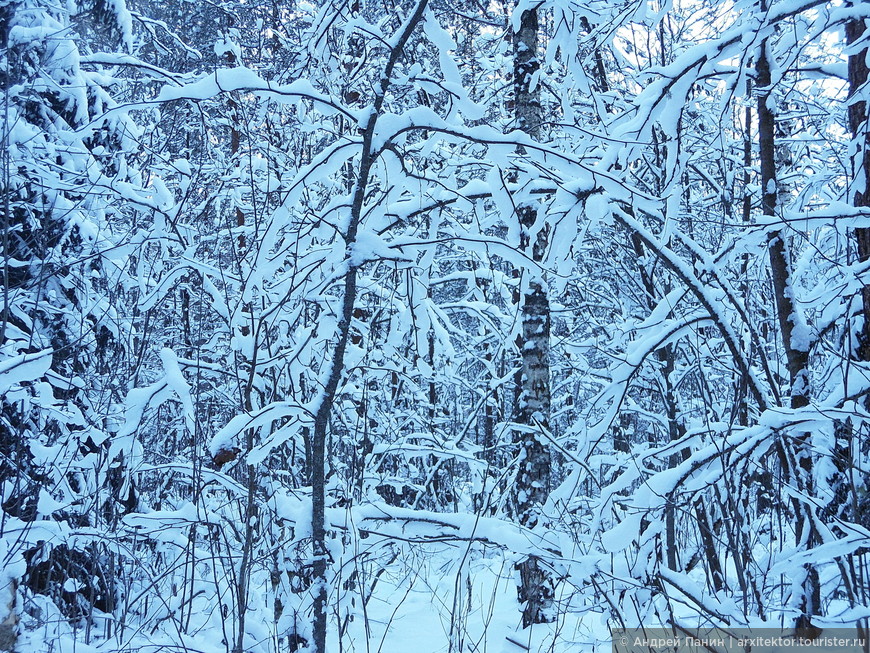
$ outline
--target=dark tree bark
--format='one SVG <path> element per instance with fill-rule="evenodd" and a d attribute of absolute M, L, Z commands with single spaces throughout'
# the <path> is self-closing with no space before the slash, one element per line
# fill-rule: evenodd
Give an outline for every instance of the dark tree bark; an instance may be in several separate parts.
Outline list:
<path fill-rule="evenodd" d="M 852 202 L 855 207 L 870 207 L 870 132 L 867 125 L 867 102 L 857 101 L 850 104 L 848 108 L 849 125 L 854 141 L 859 146 L 852 162 Z M 868 80 L 867 47 L 857 53 L 848 57 L 849 98 L 853 97 Z M 862 295 L 864 321 L 860 332 L 857 353 L 860 361 L 870 361 L 870 284 L 863 286 Z M 870 228 L 857 228 L 855 234 L 857 243 L 859 260 L 864 262 L 870 259 Z M 863 20 L 853 20 L 846 24 L 846 37 L 849 44 L 854 43 L 864 36 L 866 28 Z"/>
<path fill-rule="evenodd" d="M 330 368 L 315 415 L 311 449 L 312 523 L 314 613 L 313 622 L 313 653 L 325 653 L 327 625 L 327 561 L 329 557 L 325 518 L 325 456 L 330 417 L 344 369 L 344 362 L 350 331 L 357 291 L 358 266 L 349 261 L 343 282 L 341 312 L 336 335 L 336 344 L 331 357 Z M 357 179 L 353 190 L 350 218 L 344 240 L 349 250 L 355 242 L 363 215 L 364 203 L 373 163 L 377 155 L 373 143 L 375 128 L 382 109 L 391 76 L 404 48 L 417 25 L 421 22 L 428 0 L 419 0 L 412 14 L 406 21 L 384 69 L 380 86 L 374 98 L 372 111 L 363 132 Z"/>
<path fill-rule="evenodd" d="M 543 440 L 543 431 L 549 429 L 551 397 L 549 359 L 549 343 L 551 326 L 549 302 L 545 280 L 536 269 L 527 268 L 528 286 L 521 303 L 522 333 L 518 343 L 522 357 L 517 422 L 523 427 L 516 432 L 516 441 L 519 446 L 519 467 L 513 492 L 517 518 L 522 525 L 532 528 L 541 522 L 540 508 L 549 495 L 551 461 L 550 450 Z M 536 9 L 522 12 L 519 28 L 514 35 L 514 105 L 518 128 L 536 139 L 540 138 L 541 106 L 536 76 L 541 66 L 537 58 L 539 23 Z M 538 558 L 531 556 L 518 565 L 520 580 L 518 597 L 523 606 L 523 626 L 551 622 L 554 593 L 553 580 Z M 538 211 L 536 205 L 526 204 L 518 207 L 517 211 L 522 230 L 521 245 L 535 263 L 543 260 L 548 243 L 549 227 L 538 225 Z M 532 234 L 536 228 L 537 232 L 532 243 Z"/>
<path fill-rule="evenodd" d="M 782 229 L 771 233 L 768 240 L 768 248 L 775 302 L 780 330 L 786 355 L 791 391 L 791 408 L 801 408 L 809 404 L 808 361 L 808 347 L 795 336 L 796 308 L 793 300 L 790 251 L 787 235 Z M 776 215 L 778 193 L 775 156 L 776 147 L 775 136 L 775 116 L 769 105 L 771 98 L 770 86 L 772 82 L 766 40 L 762 45 L 757 66 L 759 134 L 759 144 L 763 215 L 772 217 Z"/>
<path fill-rule="evenodd" d="M 808 374 L 809 347 L 795 331 L 798 318 L 792 287 L 792 269 L 787 234 L 781 229 L 771 233 L 767 241 L 773 288 L 782 345 L 785 352 L 790 383 L 790 405 L 794 410 L 809 405 L 810 390 Z M 756 67 L 756 80 L 758 95 L 759 148 L 762 195 L 762 214 L 771 218 L 776 216 L 778 192 L 776 170 L 776 120 L 772 107 L 772 81 L 767 39 L 761 45 Z M 821 613 L 820 586 L 818 572 L 814 565 L 806 564 L 799 616 L 795 626 L 798 632 L 809 635 L 815 630 L 811 617 Z M 811 494 L 813 459 L 809 447 L 809 433 L 798 436 L 796 444 L 796 461 L 782 451 L 780 457 L 785 466 L 783 473 L 805 491 Z M 810 505 L 794 498 L 793 505 L 797 520 L 796 537 L 798 543 L 810 549 L 820 543 Z"/>
<path fill-rule="evenodd" d="M 854 207 L 870 207 L 870 135 L 867 101 L 851 101 L 868 82 L 867 47 L 848 57 L 849 104 L 848 109 L 848 120 L 853 142 L 849 199 Z M 850 419 L 838 424 L 836 448 L 832 455 L 840 477 L 833 483 L 835 500 L 827 506 L 826 516 L 832 517 L 836 525 L 838 518 L 868 526 L 867 512 L 863 509 L 861 495 L 864 483 L 853 457 L 853 442 L 859 437 L 858 450 L 866 450 L 866 428 L 855 428 Z M 857 553 L 846 556 L 843 567 L 850 570 L 846 594 L 852 606 L 866 605 L 870 591 L 863 576 L 854 572 L 863 566 L 863 554 Z M 870 362 L 870 283 L 861 288 L 862 320 L 855 345 L 848 354 L 857 361 Z M 855 233 L 859 262 L 870 261 L 870 228 L 856 228 Z M 866 36 L 866 26 L 864 20 L 851 20 L 845 26 L 846 41 L 850 46 Z M 870 620 L 861 617 L 856 623 L 859 636 L 866 637 L 870 628 Z M 864 407 L 870 406 L 870 399 L 865 398 Z"/>

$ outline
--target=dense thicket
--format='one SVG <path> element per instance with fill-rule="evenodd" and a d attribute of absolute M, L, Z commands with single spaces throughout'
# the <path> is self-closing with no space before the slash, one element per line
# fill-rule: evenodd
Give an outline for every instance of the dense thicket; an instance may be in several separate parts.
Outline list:
<path fill-rule="evenodd" d="M 870 353 L 868 52 L 870 5 L 852 1 L 739 0 L 727 3 L 426 0 L 268 3 L 0 0 L 0 76 L 3 80 L 2 315 L 0 319 L 0 650 L 35 651 L 89 645 L 105 650 L 330 651 L 408 649 L 403 618 L 424 628 L 430 650 L 471 651 L 504 644 L 538 650 L 609 648 L 609 626 L 780 626 L 808 634 L 831 626 L 868 627 L 868 497 Z M 414 613 L 417 595 L 426 595 L 436 607 Z"/>

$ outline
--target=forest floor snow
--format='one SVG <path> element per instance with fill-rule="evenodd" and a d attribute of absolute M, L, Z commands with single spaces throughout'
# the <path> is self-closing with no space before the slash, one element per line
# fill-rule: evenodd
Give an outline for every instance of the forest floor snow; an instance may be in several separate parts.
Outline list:
<path fill-rule="evenodd" d="M 358 570 L 356 583 L 335 583 L 327 644 L 328 653 L 595 653 L 611 650 L 606 615 L 569 608 L 573 600 L 563 592 L 559 597 L 556 622 L 521 629 L 521 613 L 517 598 L 513 559 L 496 551 L 483 552 L 449 545 L 404 547 L 388 566 L 370 569 L 367 576 Z M 194 635 L 183 635 L 166 620 L 157 627 L 127 628 L 124 635 L 107 637 L 104 627 L 97 622 L 88 630 L 71 628 L 46 597 L 36 597 L 41 606 L 43 624 L 35 629 L 22 628 L 16 653 L 110 653 L 133 651 L 140 653 L 184 652 L 193 653 L 225 653 L 231 649 L 219 629 L 204 629 Z M 278 643 L 273 637 L 256 637 L 244 653 L 271 653 L 288 651 L 286 639 Z M 360 586 L 374 588 L 365 606 L 361 605 Z"/>

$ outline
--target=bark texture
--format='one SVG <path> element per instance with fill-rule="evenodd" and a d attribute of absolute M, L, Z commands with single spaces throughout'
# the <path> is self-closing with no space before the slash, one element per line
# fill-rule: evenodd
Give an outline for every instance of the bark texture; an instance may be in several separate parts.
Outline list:
<path fill-rule="evenodd" d="M 849 104 L 848 109 L 848 123 L 852 135 L 850 200 L 855 207 L 870 207 L 870 123 L 868 119 L 868 104 L 866 100 L 857 100 L 857 97 L 867 97 L 866 85 L 870 76 L 867 63 L 868 48 L 864 48 L 848 57 Z M 862 507 L 861 492 L 863 480 L 858 477 L 860 466 L 855 464 L 853 453 L 853 443 L 857 436 L 859 450 L 865 449 L 866 428 L 856 430 L 850 420 L 846 421 L 839 430 L 834 460 L 840 476 L 835 487 L 835 500 L 830 506 L 835 515 L 866 527 L 868 523 L 867 511 Z M 857 345 L 850 354 L 861 362 L 870 361 L 870 283 L 861 288 L 863 322 L 858 332 Z M 853 578 L 848 596 L 851 606 L 866 605 L 870 591 L 864 576 Z M 870 228 L 857 228 L 855 232 L 859 262 L 870 261 Z M 866 26 L 863 20 L 852 20 L 845 25 L 847 44 L 854 44 L 866 35 Z M 870 629 L 870 620 L 862 618 L 855 621 L 858 634 L 866 638 Z M 847 556 L 849 569 L 861 568 L 861 553 Z M 864 398 L 864 407 L 870 406 L 870 398 Z"/>
<path fill-rule="evenodd" d="M 532 528 L 541 524 L 540 508 L 549 495 L 551 461 L 549 448 L 544 442 L 542 433 L 549 428 L 551 398 L 549 361 L 550 311 L 546 282 L 536 269 L 526 269 L 528 289 L 522 298 L 522 335 L 519 343 L 522 361 L 517 422 L 524 427 L 517 431 L 516 439 L 520 449 L 518 470 L 514 491 L 514 502 L 518 520 L 522 525 Z M 537 83 L 540 66 L 537 56 L 539 24 L 536 9 L 522 12 L 519 28 L 514 35 L 514 91 L 515 115 L 518 127 L 536 140 L 540 138 L 541 106 Z M 518 565 L 520 579 L 518 597 L 523 606 L 523 627 L 553 621 L 554 582 L 539 558 L 532 556 Z M 521 205 L 516 209 L 522 229 L 521 246 L 534 262 L 542 262 L 548 243 L 548 225 L 538 225 L 539 217 L 536 205 Z"/>
<path fill-rule="evenodd" d="M 11 580 L 7 586 L 9 599 L 8 604 L 5 606 L 8 612 L 7 616 L 0 622 L 0 651 L 14 651 L 17 643 L 18 627 L 18 615 L 16 609 L 16 596 L 18 584 L 16 580 Z"/>
<path fill-rule="evenodd" d="M 848 107 L 849 126 L 857 151 L 853 153 L 852 166 L 852 202 L 855 207 L 870 207 L 870 131 L 867 127 L 867 101 L 854 101 Z M 849 97 L 853 98 L 868 79 L 867 48 L 848 57 Z M 858 346 L 858 358 L 862 361 L 870 361 L 870 283 L 862 288 L 863 325 L 860 332 Z M 857 243 L 859 260 L 864 262 L 870 259 L 870 228 L 857 228 L 855 234 Z M 864 35 L 866 28 L 862 20 L 854 20 L 846 23 L 846 41 L 851 44 L 857 41 Z"/>
<path fill-rule="evenodd" d="M 769 234 L 768 249 L 774 297 L 783 348 L 785 352 L 790 383 L 790 408 L 801 408 L 808 405 L 810 387 L 808 375 L 809 348 L 803 337 L 796 329 L 799 319 L 792 291 L 792 269 L 787 235 L 783 229 Z M 758 88 L 759 151 L 762 194 L 762 214 L 772 218 L 776 216 L 778 191 L 776 169 L 776 120 L 772 107 L 772 82 L 769 56 L 766 39 L 761 46 L 756 69 L 756 81 Z M 800 614 L 795 625 L 796 631 L 810 636 L 815 629 L 811 618 L 821 612 L 820 585 L 818 571 L 813 564 L 804 564 L 805 577 L 799 606 Z M 796 438 L 796 457 L 779 454 L 784 463 L 783 474 L 805 492 L 812 494 L 812 473 L 813 463 L 808 432 Z M 814 517 L 807 502 L 794 499 L 793 506 L 797 518 L 796 537 L 798 546 L 811 548 L 821 543 L 814 522 Z"/>
<path fill-rule="evenodd" d="M 344 364 L 357 292 L 359 266 L 349 262 L 343 282 L 342 302 L 335 344 L 320 403 L 315 412 L 311 452 L 313 575 L 313 653 L 326 653 L 328 582 L 326 571 L 329 556 L 325 518 L 325 457 L 330 418 L 344 370 Z M 349 254 L 355 244 L 363 214 L 366 193 L 371 173 L 371 168 L 377 155 L 373 143 L 376 123 L 380 115 L 393 71 L 415 27 L 421 22 L 428 0 L 419 0 L 413 12 L 402 26 L 401 31 L 384 69 L 379 88 L 374 98 L 372 111 L 363 132 L 360 161 L 352 196 L 351 213 L 344 239 Z"/>

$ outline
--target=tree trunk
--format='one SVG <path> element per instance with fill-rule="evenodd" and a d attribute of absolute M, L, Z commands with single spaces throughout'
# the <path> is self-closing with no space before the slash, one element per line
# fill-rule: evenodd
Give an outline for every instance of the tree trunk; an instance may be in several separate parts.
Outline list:
<path fill-rule="evenodd" d="M 792 272 L 788 239 L 784 229 L 770 232 L 768 239 L 768 249 L 775 302 L 782 341 L 786 356 L 790 385 L 790 405 L 794 410 L 809 405 L 808 342 L 796 329 L 799 319 L 792 289 Z M 763 215 L 772 218 L 776 215 L 778 189 L 777 184 L 775 154 L 775 116 L 771 106 L 771 72 L 766 39 L 761 45 L 756 70 L 758 94 L 759 148 Z M 814 629 L 811 617 L 820 614 L 820 587 L 817 569 L 811 564 L 804 564 L 805 576 L 800 604 L 800 613 L 795 626 L 798 633 L 811 634 Z M 812 473 L 813 461 L 809 448 L 809 433 L 797 437 L 797 461 L 788 460 L 786 456 L 780 456 L 791 468 L 782 470 L 787 479 L 791 477 L 809 495 L 812 491 Z M 797 520 L 796 537 L 798 544 L 810 548 L 820 543 L 810 506 L 795 498 L 793 504 Z"/>
<path fill-rule="evenodd" d="M 853 207 L 870 207 L 870 133 L 867 101 L 856 101 L 848 105 L 848 119 L 853 141 L 850 193 Z M 852 445 L 855 434 L 852 423 L 847 421 L 838 434 L 838 440 L 834 458 L 837 468 L 841 473 L 835 492 L 837 499 L 835 510 L 865 527 L 869 520 L 859 505 L 859 491 L 862 481 L 855 478 L 856 470 L 852 453 Z M 852 356 L 862 362 L 870 362 L 870 283 L 862 287 L 862 314 L 863 320 Z M 849 56 L 848 63 L 849 98 L 853 98 L 868 81 L 867 47 Z M 863 556 L 851 554 L 848 568 L 853 570 L 852 589 L 848 594 L 851 604 L 855 606 L 866 604 L 869 591 L 864 574 L 855 574 L 854 570 L 864 565 Z M 859 262 L 870 261 L 870 228 L 857 228 L 855 232 Z M 846 23 L 845 32 L 847 43 L 853 44 L 863 37 L 866 31 L 864 20 L 853 20 Z M 867 618 L 861 618 L 856 623 L 859 636 L 866 638 L 870 629 L 870 623 Z M 864 407 L 870 406 L 870 400 L 865 399 Z M 866 437 L 866 428 L 858 432 Z M 863 442 L 858 448 L 865 448 Z"/>
<path fill-rule="evenodd" d="M 0 604 L 7 612 L 0 623 L 0 651 L 6 651 L 11 652 L 15 650 L 17 642 L 18 630 L 18 617 L 16 605 L 16 597 L 18 585 L 17 580 L 13 578 L 7 584 L 8 592 L 8 596 L 0 596 Z"/>
<path fill-rule="evenodd" d="M 340 318 L 337 329 L 335 346 L 319 403 L 315 411 L 311 450 L 312 515 L 313 581 L 313 653 L 325 653 L 328 582 L 326 573 L 329 554 L 326 534 L 325 511 L 325 457 L 330 417 L 344 369 L 344 363 L 357 291 L 358 266 L 348 261 L 347 271 L 344 275 Z M 350 220 L 343 240 L 349 252 L 355 243 L 363 214 L 364 203 L 372 165 L 377 155 L 373 142 L 376 123 L 381 112 L 392 73 L 412 32 L 421 21 L 428 0 L 419 0 L 412 14 L 403 25 L 398 39 L 385 66 L 380 86 L 375 96 L 371 112 L 363 132 L 357 179 L 352 195 Z"/>
<path fill-rule="evenodd" d="M 517 421 L 523 428 L 517 430 L 515 438 L 520 450 L 518 471 L 514 491 L 514 500 L 518 521 L 531 529 L 541 523 L 540 507 L 549 495 L 551 461 L 549 448 L 543 443 L 543 431 L 549 429 L 551 397 L 549 359 L 550 313 L 546 282 L 537 269 L 527 268 L 523 273 L 528 280 L 528 288 L 521 299 L 522 334 L 518 340 L 522 358 Z M 539 28 L 537 10 L 527 10 L 522 13 L 519 27 L 514 36 L 514 91 L 515 115 L 519 129 L 536 139 L 540 137 L 541 107 L 536 76 L 540 67 L 537 57 Z M 518 597 L 523 606 L 523 627 L 553 621 L 552 609 L 554 593 L 553 580 L 538 558 L 532 555 L 518 565 L 520 580 Z M 549 227 L 545 225 L 539 229 L 532 243 L 532 233 L 538 225 L 538 211 L 535 205 L 521 205 L 516 209 L 521 227 L 521 247 L 536 263 L 543 260 L 548 243 Z"/>
<path fill-rule="evenodd" d="M 870 207 L 870 131 L 867 127 L 867 101 L 857 101 L 848 106 L 849 127 L 858 149 L 852 157 L 852 202 L 855 207 Z M 849 98 L 853 97 L 868 80 L 868 69 L 866 59 L 868 53 L 866 48 L 861 51 L 848 57 Z M 863 286 L 862 295 L 864 321 L 860 332 L 858 346 L 858 359 L 862 361 L 870 361 L 870 284 Z M 859 260 L 864 262 L 870 259 L 870 228 L 855 229 Z M 853 20 L 846 24 L 847 43 L 854 43 L 862 37 L 866 28 L 863 20 Z"/>

